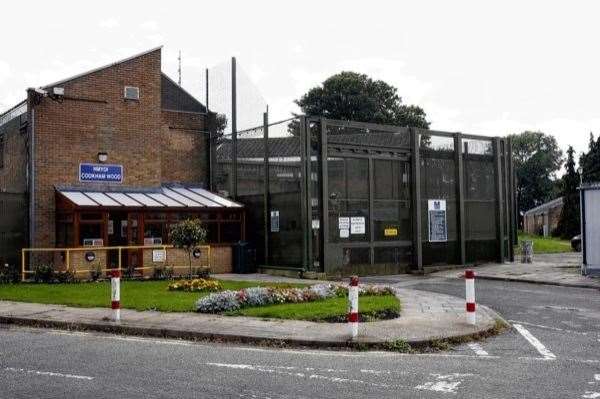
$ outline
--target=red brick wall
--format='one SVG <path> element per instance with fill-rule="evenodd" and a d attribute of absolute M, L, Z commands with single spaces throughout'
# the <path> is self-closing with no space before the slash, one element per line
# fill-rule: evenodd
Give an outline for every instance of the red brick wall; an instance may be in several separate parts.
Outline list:
<path fill-rule="evenodd" d="M 17 193 L 25 193 L 27 189 L 26 173 L 27 167 L 27 148 L 26 135 L 20 132 L 21 118 L 27 115 L 23 115 L 8 122 L 0 127 L 0 133 L 4 138 L 4 146 L 3 150 L 4 166 L 0 168 L 0 192 Z"/>
<path fill-rule="evenodd" d="M 95 183 L 80 183 L 78 175 L 79 164 L 83 162 L 97 163 L 97 152 L 108 152 L 108 163 L 124 165 L 124 181 L 117 186 L 136 187 L 156 187 L 165 182 L 204 183 L 206 168 L 201 166 L 206 160 L 204 143 L 198 131 L 203 129 L 203 114 L 168 112 L 161 111 L 161 53 L 158 49 L 144 55 L 83 76 L 57 86 L 65 88 L 65 99 L 60 103 L 45 97 L 35 108 L 35 230 L 33 246 L 55 246 L 55 206 L 54 185 L 97 187 L 106 186 Z M 124 86 L 135 86 L 140 88 L 140 101 L 124 100 Z"/>
<path fill-rule="evenodd" d="M 207 136 L 205 132 L 205 115 L 196 113 L 167 111 L 162 110 L 162 147 L 161 170 L 163 182 L 183 183 L 196 185 L 208 182 L 208 155 L 208 149 Z"/>

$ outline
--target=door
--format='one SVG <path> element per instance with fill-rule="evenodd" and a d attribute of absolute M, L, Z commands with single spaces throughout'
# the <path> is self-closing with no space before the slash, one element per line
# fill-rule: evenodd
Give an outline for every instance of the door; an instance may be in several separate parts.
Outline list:
<path fill-rule="evenodd" d="M 127 228 L 128 222 L 128 214 L 125 212 L 110 212 L 108 222 L 108 246 L 128 246 L 128 232 Z M 113 250 L 108 253 L 109 259 L 109 264 L 112 269 L 118 267 L 118 262 L 119 250 Z M 127 268 L 128 263 L 125 254 L 121 253 L 121 264 L 122 268 Z"/>
<path fill-rule="evenodd" d="M 127 246 L 135 246 L 142 245 L 141 228 L 141 214 L 133 212 L 128 214 L 127 223 Z M 128 276 L 136 276 L 143 275 L 143 254 L 143 250 L 139 249 L 125 250 L 126 263 L 127 262 L 126 272 Z"/>

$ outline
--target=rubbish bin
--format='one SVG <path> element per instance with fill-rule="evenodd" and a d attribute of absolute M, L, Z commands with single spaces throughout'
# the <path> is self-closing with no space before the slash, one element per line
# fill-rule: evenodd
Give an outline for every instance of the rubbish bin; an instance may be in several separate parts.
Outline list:
<path fill-rule="evenodd" d="M 232 251 L 233 253 L 233 272 L 241 274 L 253 273 L 256 271 L 255 262 L 255 251 L 251 247 L 248 242 L 244 241 L 239 241 L 233 245 Z"/>

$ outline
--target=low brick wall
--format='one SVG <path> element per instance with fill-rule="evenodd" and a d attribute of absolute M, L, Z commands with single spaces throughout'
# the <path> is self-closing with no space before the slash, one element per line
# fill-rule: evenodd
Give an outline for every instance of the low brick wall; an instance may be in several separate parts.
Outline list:
<path fill-rule="evenodd" d="M 168 248 L 166 251 L 166 258 L 165 262 L 153 262 L 153 250 L 144 250 L 143 258 L 144 260 L 144 267 L 174 267 L 174 275 L 184 275 L 188 273 L 189 263 L 188 255 L 183 249 Z M 232 270 L 232 254 L 230 246 L 211 246 L 210 252 L 211 256 L 210 263 L 210 268 L 212 273 L 230 273 Z M 208 251 L 202 247 L 200 258 L 196 258 L 192 257 L 192 268 L 205 267 L 209 265 L 208 258 Z M 145 270 L 145 275 L 151 274 L 150 270 Z"/>
<path fill-rule="evenodd" d="M 91 278 L 90 272 L 99 268 L 102 269 L 107 269 L 107 250 L 98 250 L 93 248 L 89 248 L 84 251 L 70 251 L 70 271 L 76 273 L 76 277 L 79 279 L 86 280 Z M 54 266 L 56 271 L 66 271 L 66 256 L 64 252 L 54 252 Z M 95 260 L 89 263 L 85 258 L 85 254 L 92 251 L 95 255 Z"/>

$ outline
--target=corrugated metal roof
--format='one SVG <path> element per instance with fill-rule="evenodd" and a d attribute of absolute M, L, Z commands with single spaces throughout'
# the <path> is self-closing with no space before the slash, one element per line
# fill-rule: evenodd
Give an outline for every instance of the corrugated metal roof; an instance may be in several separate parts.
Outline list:
<path fill-rule="evenodd" d="M 563 197 L 560 197 L 553 200 L 540 205 L 529 210 L 524 213 L 524 215 L 533 215 L 543 213 L 548 210 L 555 207 L 562 206 L 563 202 Z"/>
<path fill-rule="evenodd" d="M 192 208 L 242 208 L 243 206 L 238 203 L 206 190 L 198 187 L 170 186 L 165 186 L 157 188 L 142 188 L 132 189 L 122 188 L 90 189 L 83 187 L 70 188 L 56 187 L 57 192 L 75 205 L 83 207 L 124 207 L 173 209 Z"/>

